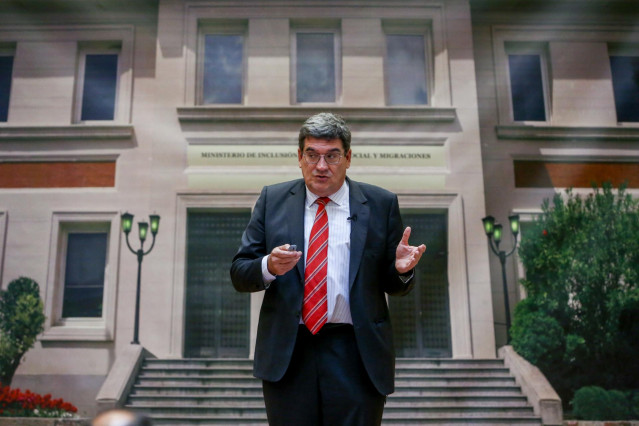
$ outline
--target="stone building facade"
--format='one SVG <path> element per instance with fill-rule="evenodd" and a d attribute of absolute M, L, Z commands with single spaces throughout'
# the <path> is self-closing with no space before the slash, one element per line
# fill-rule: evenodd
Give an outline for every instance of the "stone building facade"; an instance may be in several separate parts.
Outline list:
<path fill-rule="evenodd" d="M 544 199 L 565 186 L 585 187 L 584 179 L 613 175 L 636 179 L 637 125 L 617 119 L 609 56 L 637 57 L 638 36 L 627 2 L 535 2 L 536 8 L 521 2 L 451 0 L 345 1 L 68 0 L 52 1 L 24 0 L 0 4 L 0 96 L 0 103 L 0 201 L 0 262 L 3 289 L 13 279 L 25 275 L 39 282 L 47 318 L 44 332 L 19 369 L 14 384 L 67 398 L 92 415 L 96 394 L 119 352 L 132 341 L 138 264 L 121 231 L 120 215 L 127 211 L 141 221 L 154 212 L 162 217 L 153 251 L 143 258 L 139 342 L 157 357 L 251 357 L 262 294 L 235 294 L 228 276 L 228 266 L 262 185 L 300 177 L 296 157 L 297 131 L 306 117 L 322 110 L 342 114 L 353 129 L 351 178 L 380 185 L 398 194 L 405 224 L 414 227 L 414 239 L 430 247 L 417 274 L 418 288 L 407 298 L 389 300 L 399 357 L 494 358 L 505 337 L 500 265 L 489 252 L 480 219 L 488 213 L 500 218 L 514 212 L 530 221 Z M 514 119 L 510 64 L 517 59 L 540 66 L 543 120 Z M 508 263 L 511 308 L 519 298 L 517 261 Z M 139 245 L 136 223 L 128 239 L 135 250 Z M 593 9 L 572 11 L 576 4 L 588 3 Z M 602 18 L 595 9 L 609 3 Z M 563 6 L 557 17 L 549 5 Z M 575 172 L 578 163 L 590 174 Z"/>

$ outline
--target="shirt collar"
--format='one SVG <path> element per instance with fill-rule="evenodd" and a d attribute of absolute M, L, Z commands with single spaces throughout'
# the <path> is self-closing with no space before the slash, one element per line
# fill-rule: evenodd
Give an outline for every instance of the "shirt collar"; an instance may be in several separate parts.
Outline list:
<path fill-rule="evenodd" d="M 338 190 L 338 191 L 328 197 L 332 200 L 331 201 L 340 206 L 348 203 L 349 193 L 349 187 L 347 181 L 345 180 L 342 186 Z M 311 192 L 307 185 L 306 188 L 306 206 L 309 207 L 320 197 Z"/>

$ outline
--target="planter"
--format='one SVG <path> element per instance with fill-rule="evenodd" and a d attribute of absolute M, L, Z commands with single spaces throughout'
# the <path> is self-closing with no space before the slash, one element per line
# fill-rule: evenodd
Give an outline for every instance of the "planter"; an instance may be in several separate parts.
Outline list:
<path fill-rule="evenodd" d="M 72 419 L 48 418 L 24 417 L 0 417 L 0 426 L 89 426 L 90 422 L 89 419 L 82 418 Z"/>

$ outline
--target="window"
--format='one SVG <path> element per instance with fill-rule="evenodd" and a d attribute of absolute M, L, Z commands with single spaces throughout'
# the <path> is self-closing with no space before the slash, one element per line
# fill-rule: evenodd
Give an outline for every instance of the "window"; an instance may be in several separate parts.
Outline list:
<path fill-rule="evenodd" d="M 392 105 L 424 105 L 428 104 L 426 52 L 426 42 L 424 34 L 386 34 L 386 66 L 387 104 Z"/>
<path fill-rule="evenodd" d="M 117 273 L 116 268 L 119 238 L 117 213 L 53 213 L 53 230 L 50 251 L 45 307 L 46 322 L 43 340 L 70 340 L 103 341 L 112 339 L 115 321 L 115 302 Z"/>
<path fill-rule="evenodd" d="M 534 43 L 521 44 L 517 43 L 506 47 L 511 99 L 512 115 L 514 121 L 522 122 L 531 121 L 543 122 L 547 121 L 547 100 L 546 96 L 547 90 L 546 59 L 545 48 Z"/>
<path fill-rule="evenodd" d="M 249 22 L 242 20 L 217 20 L 202 22 L 198 28 L 197 49 L 197 75 L 196 102 L 200 105 L 223 104 L 243 104 L 245 95 L 246 63 L 246 34 Z"/>
<path fill-rule="evenodd" d="M 611 71 L 617 118 L 617 122 L 639 122 L 639 55 L 635 54 L 634 56 L 614 55 L 610 56 Z"/>
<path fill-rule="evenodd" d="M 79 51 L 79 75 L 77 83 L 77 99 L 76 122 L 97 121 L 112 121 L 116 119 L 115 114 L 116 110 L 119 61 L 119 47 L 91 46 L 85 47 L 81 45 Z"/>
<path fill-rule="evenodd" d="M 10 97 L 14 56 L 13 51 L 6 49 L 0 49 L 0 122 L 6 122 L 8 119 L 8 113 Z"/>
<path fill-rule="evenodd" d="M 202 93 L 202 104 L 241 104 L 243 99 L 243 76 L 244 36 L 237 34 L 205 34 L 204 40 L 203 82 Z"/>
<path fill-rule="evenodd" d="M 508 61 L 510 80 L 511 96 L 514 121 L 546 121 L 546 116 L 541 69 L 541 59 L 539 55 L 529 54 L 524 55 L 516 54 L 509 54 Z"/>
<path fill-rule="evenodd" d="M 299 30 L 294 33 L 293 46 L 294 50 L 294 76 L 295 80 L 294 89 L 296 103 L 333 103 L 337 101 L 338 95 L 338 70 L 341 66 L 339 55 L 337 31 L 327 30 L 315 31 Z"/>
<path fill-rule="evenodd" d="M 100 318 L 102 314 L 103 297 L 108 235 L 108 232 L 68 232 L 66 236 L 66 261 L 64 277 L 64 287 L 62 309 L 62 318 L 81 317 Z"/>

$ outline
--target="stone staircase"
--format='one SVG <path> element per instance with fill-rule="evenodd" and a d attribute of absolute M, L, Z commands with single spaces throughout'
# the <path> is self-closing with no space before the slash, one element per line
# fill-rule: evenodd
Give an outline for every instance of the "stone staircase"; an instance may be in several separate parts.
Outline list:
<path fill-rule="evenodd" d="M 471 424 L 484 425 L 541 425 L 541 419 L 534 414 L 531 406 L 502 360 L 402 359 L 398 359 L 396 373 L 396 392 L 388 398 L 384 413 L 383 425 L 418 425 L 425 424 L 448 425 Z M 156 425 L 267 425 L 260 381 L 252 377 L 252 362 L 248 360 L 218 359 L 192 359 L 174 360 L 146 359 L 125 405 L 130 409 L 150 415 Z"/>

